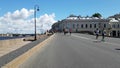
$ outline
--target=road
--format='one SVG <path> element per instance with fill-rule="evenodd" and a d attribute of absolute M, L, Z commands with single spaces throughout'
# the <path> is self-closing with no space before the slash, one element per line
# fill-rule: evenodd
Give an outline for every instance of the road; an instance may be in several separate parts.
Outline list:
<path fill-rule="evenodd" d="M 120 68 L 120 39 L 118 38 L 105 38 L 106 41 L 104 42 L 100 41 L 101 39 L 101 37 L 100 36 L 98 40 L 95 40 L 95 37 L 92 35 L 79 34 L 75 33 L 70 36 L 71 35 L 64 35 L 61 33 L 56 33 L 58 34 L 54 34 L 54 35 L 50 42 L 47 43 L 43 48 L 38 51 L 33 55 L 25 62 L 22 64 L 21 64 L 20 68 Z"/>

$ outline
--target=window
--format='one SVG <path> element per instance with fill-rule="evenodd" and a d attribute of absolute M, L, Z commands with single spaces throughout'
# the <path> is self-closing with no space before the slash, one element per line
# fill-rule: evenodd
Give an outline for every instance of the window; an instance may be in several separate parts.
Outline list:
<path fill-rule="evenodd" d="M 90 24 L 90 28 L 92 28 L 92 24 Z"/>
<path fill-rule="evenodd" d="M 118 23 L 118 29 L 120 27 Z"/>
<path fill-rule="evenodd" d="M 106 28 L 106 24 L 104 24 L 104 28 Z"/>
<path fill-rule="evenodd" d="M 73 24 L 73 28 L 75 28 L 75 24 Z"/>
<path fill-rule="evenodd" d="M 83 24 L 81 24 L 81 28 L 83 28 Z"/>
<path fill-rule="evenodd" d="M 70 24 L 68 22 L 66 26 L 68 27 L 66 28 L 70 28 Z"/>
<path fill-rule="evenodd" d="M 63 23 L 63 28 L 65 28 L 65 25 Z"/>
<path fill-rule="evenodd" d="M 115 28 L 115 24 L 113 24 L 112 27 Z"/>
<path fill-rule="evenodd" d="M 79 28 L 79 24 L 77 24 L 77 28 Z"/>
<path fill-rule="evenodd" d="M 96 28 L 96 24 L 94 24 L 94 28 Z"/>
<path fill-rule="evenodd" d="M 88 27 L 87 23 L 86 25 L 86 29 Z"/>

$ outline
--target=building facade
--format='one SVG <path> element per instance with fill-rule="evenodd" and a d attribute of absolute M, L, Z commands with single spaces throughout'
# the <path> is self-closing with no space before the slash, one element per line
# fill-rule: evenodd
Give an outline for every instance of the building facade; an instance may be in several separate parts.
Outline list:
<path fill-rule="evenodd" d="M 72 29 L 72 32 L 87 33 L 94 34 L 94 31 L 97 29 L 101 30 L 100 31 L 100 35 L 101 33 L 101 32 L 104 28 L 106 32 L 107 37 L 108 36 L 112 36 L 117 37 L 115 36 L 120 37 L 120 33 L 119 35 L 120 31 L 120 21 L 114 21 L 112 20 L 111 22 L 111 19 L 107 19 L 97 18 L 93 17 L 95 18 L 89 17 L 81 17 L 76 16 L 72 17 L 69 17 L 63 20 L 59 21 L 54 24 L 53 23 L 52 29 L 56 31 L 61 32 L 64 30 L 62 29 L 69 29 L 67 30 Z"/>
<path fill-rule="evenodd" d="M 109 22 L 111 26 L 111 30 L 110 28 L 111 32 L 111 36 L 116 37 L 120 37 L 120 21 L 118 20 L 113 19 Z"/>

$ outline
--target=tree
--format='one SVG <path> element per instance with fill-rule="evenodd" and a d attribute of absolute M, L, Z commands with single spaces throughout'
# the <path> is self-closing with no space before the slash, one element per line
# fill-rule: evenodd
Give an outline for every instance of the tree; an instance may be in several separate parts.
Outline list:
<path fill-rule="evenodd" d="M 91 16 L 94 17 L 101 18 L 103 16 L 99 13 L 95 13 Z"/>
<path fill-rule="evenodd" d="M 76 15 L 72 14 L 68 17 L 78 17 Z"/>

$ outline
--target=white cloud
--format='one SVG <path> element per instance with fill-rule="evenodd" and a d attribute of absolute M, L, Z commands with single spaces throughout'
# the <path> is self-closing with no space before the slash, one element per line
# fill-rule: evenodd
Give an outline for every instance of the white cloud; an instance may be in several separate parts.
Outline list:
<path fill-rule="evenodd" d="M 33 17 L 34 10 L 30 9 L 31 10 L 28 10 L 24 8 L 23 9 L 14 11 L 13 13 L 9 12 L 4 15 L 5 16 L 0 17 L 0 33 L 34 33 L 34 18 L 30 18 L 32 15 Z M 40 30 L 46 30 L 50 29 L 52 24 L 55 22 L 56 22 L 54 18 L 55 18 L 55 14 L 53 13 L 51 14 L 46 14 L 39 16 L 41 17 L 36 18 L 37 22 L 36 20 L 37 24 L 37 33 L 41 33 L 42 31 Z"/>
<path fill-rule="evenodd" d="M 54 20 L 55 14 L 53 13 L 49 15 L 47 14 L 43 14 L 45 15 L 41 16 L 37 19 L 39 23 L 39 26 L 41 23 L 41 27 L 42 25 L 44 29 L 50 29 L 50 27 L 48 26 L 50 26 L 55 22 L 57 21 Z"/>
<path fill-rule="evenodd" d="M 23 7 L 20 11 L 18 10 L 14 11 L 13 13 L 9 12 L 3 16 L 6 18 L 9 18 L 13 20 L 22 19 L 26 19 L 33 14 L 34 10 L 30 9 L 32 10 L 28 10 L 24 8 Z"/>

